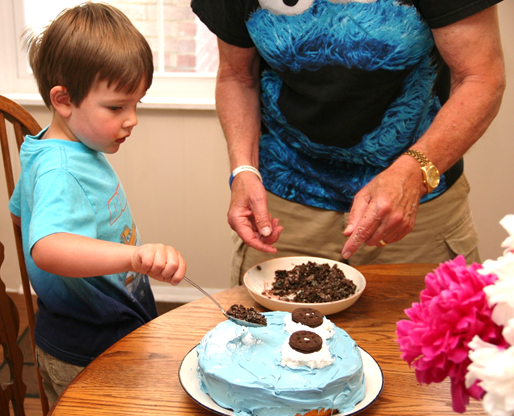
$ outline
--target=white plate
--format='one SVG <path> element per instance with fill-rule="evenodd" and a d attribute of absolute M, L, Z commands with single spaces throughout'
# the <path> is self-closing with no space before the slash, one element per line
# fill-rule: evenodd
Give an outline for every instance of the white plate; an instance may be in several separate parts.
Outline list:
<path fill-rule="evenodd" d="M 282 257 L 269 260 L 258 264 L 249 269 L 244 276 L 244 283 L 253 299 L 266 308 L 273 311 L 282 311 L 291 312 L 295 309 L 301 307 L 308 307 L 316 309 L 324 315 L 330 315 L 346 309 L 353 305 L 362 294 L 366 286 L 366 281 L 363 275 L 358 271 L 352 267 L 341 262 L 317 257 Z M 302 303 L 290 302 L 276 299 L 272 299 L 262 294 L 265 289 L 269 289 L 275 279 L 275 271 L 280 270 L 291 270 L 294 266 L 309 262 L 310 261 L 319 264 L 328 264 L 331 266 L 336 265 L 344 273 L 346 278 L 353 281 L 356 286 L 356 290 L 355 294 L 345 299 L 332 302 L 320 303 Z"/>
<path fill-rule="evenodd" d="M 185 391 L 195 402 L 218 415 L 229 416 L 236 415 L 233 411 L 223 408 L 218 405 L 205 393 L 201 390 L 199 378 L 197 374 L 198 360 L 197 352 L 195 346 L 184 358 L 179 369 L 179 379 L 182 386 Z M 364 399 L 356 405 L 354 409 L 341 415 L 346 416 L 355 415 L 371 405 L 378 398 L 382 391 L 384 380 L 382 371 L 380 367 L 373 357 L 361 348 L 361 353 L 366 381 L 366 393 Z"/>

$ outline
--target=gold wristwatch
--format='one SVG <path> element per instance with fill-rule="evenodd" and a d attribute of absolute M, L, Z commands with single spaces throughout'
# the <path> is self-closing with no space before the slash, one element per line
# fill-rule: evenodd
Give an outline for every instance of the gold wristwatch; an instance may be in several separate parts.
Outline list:
<path fill-rule="evenodd" d="M 421 168 L 423 176 L 423 180 L 428 192 L 429 193 L 435 189 L 439 185 L 440 181 L 440 174 L 438 170 L 435 165 L 431 163 L 425 155 L 418 151 L 413 149 L 409 149 L 403 154 L 409 155 L 413 157 L 421 164 Z"/>

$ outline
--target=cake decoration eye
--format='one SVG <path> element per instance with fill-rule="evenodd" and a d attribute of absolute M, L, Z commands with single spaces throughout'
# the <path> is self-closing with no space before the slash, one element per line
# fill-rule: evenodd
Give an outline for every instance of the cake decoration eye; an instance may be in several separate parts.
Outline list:
<path fill-rule="evenodd" d="M 259 3 L 262 9 L 268 10 L 274 14 L 279 15 L 290 15 L 288 16 L 298 15 L 304 12 L 310 8 L 314 2 L 314 0 L 259 0 Z"/>
<path fill-rule="evenodd" d="M 306 354 L 310 354 L 321 350 L 323 345 L 322 338 L 316 333 L 309 331 L 302 331 L 304 330 L 295 332 L 290 336 L 289 340 L 289 344 L 292 349 L 301 353 Z"/>
<path fill-rule="evenodd" d="M 302 324 L 313 328 L 318 327 L 323 323 L 324 317 L 319 311 L 308 307 L 301 308 L 296 308 L 292 313 L 291 317 L 293 322 Z"/>

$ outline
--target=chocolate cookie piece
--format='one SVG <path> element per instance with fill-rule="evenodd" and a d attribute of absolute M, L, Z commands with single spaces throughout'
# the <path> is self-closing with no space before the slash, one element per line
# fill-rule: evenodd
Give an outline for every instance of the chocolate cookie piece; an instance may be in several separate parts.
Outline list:
<path fill-rule="evenodd" d="M 290 335 L 289 344 L 291 348 L 299 352 L 306 354 L 313 353 L 321 350 L 322 346 L 322 338 L 317 334 L 313 332 L 309 331 L 297 331 Z"/>
<path fill-rule="evenodd" d="M 306 308 L 299 308 L 295 309 L 292 313 L 292 321 L 298 323 L 308 326 L 312 328 L 316 328 L 322 324 L 324 316 L 316 309 L 310 308 L 304 307 Z"/>
<path fill-rule="evenodd" d="M 270 298 L 278 297 L 282 301 L 302 303 L 320 303 L 333 302 L 338 300 L 345 299 L 356 293 L 357 287 L 353 280 L 347 279 L 343 271 L 334 264 L 331 266 L 327 263 L 319 264 L 309 261 L 309 262 L 294 266 L 292 270 L 275 270 L 275 278 L 271 285 L 271 288 L 266 289 L 261 293 Z"/>
<path fill-rule="evenodd" d="M 241 320 L 266 326 L 267 325 L 267 321 L 265 316 L 252 307 L 247 308 L 242 305 L 233 304 L 227 312 L 228 315 Z"/>

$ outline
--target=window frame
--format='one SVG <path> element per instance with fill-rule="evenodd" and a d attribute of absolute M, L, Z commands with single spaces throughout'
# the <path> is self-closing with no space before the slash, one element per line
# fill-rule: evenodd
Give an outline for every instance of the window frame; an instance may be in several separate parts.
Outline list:
<path fill-rule="evenodd" d="M 0 66 L 0 94 L 12 99 L 23 105 L 44 105 L 43 101 L 38 92 L 34 78 L 28 71 L 27 57 L 21 38 L 24 28 L 24 0 L 0 0 L 0 56 L 4 57 L 3 62 Z M 164 73 L 155 72 L 152 86 L 139 107 L 143 108 L 188 109 L 210 110 L 215 109 L 214 95 L 215 89 L 215 73 Z"/>

